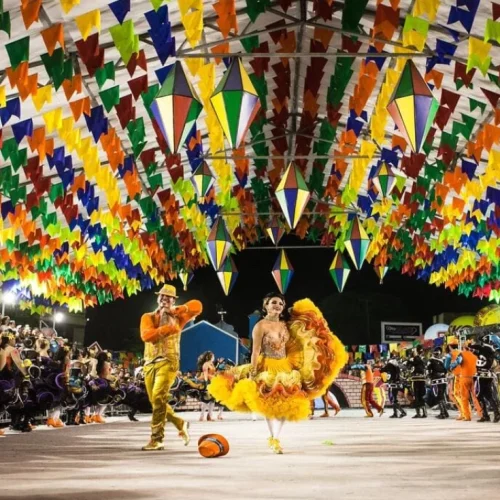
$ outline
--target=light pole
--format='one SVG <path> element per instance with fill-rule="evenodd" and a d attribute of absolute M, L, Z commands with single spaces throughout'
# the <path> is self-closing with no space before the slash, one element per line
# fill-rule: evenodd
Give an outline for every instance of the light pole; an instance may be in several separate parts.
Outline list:
<path fill-rule="evenodd" d="M 55 312 L 53 316 L 53 328 L 55 331 L 56 327 L 56 323 L 59 323 L 63 321 L 64 319 L 64 314 L 61 312 Z"/>
<path fill-rule="evenodd" d="M 16 295 L 12 292 L 6 292 L 2 294 L 2 316 L 5 316 L 5 306 L 7 305 L 11 305 L 15 304 L 16 300 Z"/>

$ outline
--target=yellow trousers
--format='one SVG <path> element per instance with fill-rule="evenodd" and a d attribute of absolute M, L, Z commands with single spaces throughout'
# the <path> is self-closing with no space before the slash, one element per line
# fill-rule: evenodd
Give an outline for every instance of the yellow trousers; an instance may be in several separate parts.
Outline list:
<path fill-rule="evenodd" d="M 166 421 L 171 422 L 181 432 L 184 422 L 182 419 L 176 416 L 172 408 L 168 403 L 170 389 L 175 379 L 178 370 L 168 361 L 164 360 L 144 366 L 145 383 L 148 396 L 152 406 L 151 435 L 151 440 L 157 442 L 162 442 L 164 438 L 164 429 Z"/>

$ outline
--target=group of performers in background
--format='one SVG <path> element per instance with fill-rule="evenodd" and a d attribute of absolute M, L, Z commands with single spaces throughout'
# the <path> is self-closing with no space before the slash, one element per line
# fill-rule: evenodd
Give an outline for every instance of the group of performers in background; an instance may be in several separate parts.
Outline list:
<path fill-rule="evenodd" d="M 395 352 L 386 363 L 378 367 L 381 377 L 387 388 L 393 411 L 391 418 L 401 418 L 407 415 L 401 403 L 403 395 L 410 401 L 415 409 L 414 418 L 427 418 L 427 407 L 435 407 L 439 409 L 438 419 L 449 419 L 449 408 L 452 403 L 458 411 L 457 420 L 472 421 L 472 406 L 474 406 L 480 422 L 490 422 L 492 413 L 494 422 L 500 422 L 500 406 L 497 375 L 500 358 L 500 339 L 497 335 L 488 334 L 474 340 L 469 340 L 460 348 L 458 338 L 449 338 L 445 353 L 442 347 L 436 347 L 426 352 L 422 346 L 415 347 L 407 359 L 400 358 Z M 376 365 L 372 360 L 365 363 L 358 363 L 350 366 L 350 370 L 360 370 L 363 380 L 363 387 L 361 396 L 362 404 L 368 417 L 373 417 L 372 407 L 376 409 L 381 416 L 383 412 L 383 401 L 375 401 L 373 371 Z"/>
<path fill-rule="evenodd" d="M 35 427 L 35 422 L 42 422 L 52 428 L 61 428 L 67 425 L 105 424 L 105 411 L 118 407 L 128 409 L 128 419 L 137 422 L 136 413 L 151 413 L 152 409 L 146 389 L 143 366 L 136 368 L 131 372 L 112 362 L 110 353 L 102 350 L 96 345 L 81 349 L 71 345 L 66 339 L 60 337 L 50 328 L 41 329 L 15 325 L 7 316 L 1 320 L 0 343 L 0 412 L 9 418 L 11 430 L 30 433 Z M 233 361 L 222 358 L 215 361 L 212 353 L 201 354 L 200 359 L 210 360 L 210 367 L 202 366 L 198 372 L 184 374 L 177 372 L 170 391 L 169 402 L 173 407 L 184 405 L 189 398 L 199 400 L 208 413 L 207 420 L 211 420 L 216 401 L 207 393 L 208 383 L 215 372 L 234 365 Z M 218 420 L 222 419 L 223 407 L 219 405 Z M 5 434 L 0 428 L 0 436 Z"/>
<path fill-rule="evenodd" d="M 284 296 L 278 293 L 268 294 L 263 300 L 262 317 L 252 332 L 252 353 L 250 363 L 238 366 L 228 360 L 216 360 L 212 351 L 199 355 L 197 375 L 183 376 L 179 371 L 180 341 L 183 326 L 202 312 L 202 304 L 195 299 L 176 307 L 176 288 L 165 284 L 158 294 L 158 308 L 142 316 L 140 332 L 145 345 L 143 365 L 132 374 L 113 369 L 109 353 L 92 348 L 77 349 L 48 328 L 43 331 L 16 326 L 7 318 L 1 319 L 0 366 L 0 411 L 8 411 L 13 430 L 29 432 L 33 429 L 33 418 L 37 413 L 46 412 L 49 427 L 62 427 L 61 410 L 66 415 L 66 425 L 104 423 L 104 413 L 110 405 L 129 405 L 129 420 L 137 420 L 134 414 L 152 412 L 150 441 L 142 450 L 153 451 L 164 449 L 164 428 L 168 421 L 175 426 L 185 445 L 190 444 L 189 423 L 176 415 L 173 408 L 191 397 L 198 399 L 202 406 L 200 420 L 214 420 L 213 410 L 218 403 L 220 420 L 224 409 L 262 415 L 266 419 L 269 431 L 268 445 L 274 453 L 281 454 L 280 432 L 285 422 L 312 418 L 315 398 L 323 398 L 326 418 L 329 405 L 338 413 L 340 406 L 329 389 L 340 371 L 346 367 L 348 357 L 343 345 L 330 330 L 321 313 L 309 299 L 303 299 L 287 310 Z M 460 347 L 458 339 L 449 340 L 445 353 L 439 347 L 430 352 L 417 345 L 409 358 L 401 359 L 394 353 L 387 362 L 376 366 L 372 360 L 347 367 L 359 372 L 363 381 L 361 399 L 368 417 L 373 417 L 373 408 L 382 416 L 384 409 L 384 392 L 374 386 L 374 370 L 378 369 L 387 388 L 393 411 L 391 418 L 401 418 L 407 415 L 402 404 L 402 397 L 413 402 L 416 418 L 427 418 L 427 407 L 438 407 L 440 420 L 449 418 L 448 406 L 453 403 L 459 411 L 458 420 L 470 421 L 472 417 L 471 402 L 475 408 L 481 422 L 500 420 L 500 409 L 495 369 L 500 355 L 500 339 L 494 335 L 485 335 Z"/>

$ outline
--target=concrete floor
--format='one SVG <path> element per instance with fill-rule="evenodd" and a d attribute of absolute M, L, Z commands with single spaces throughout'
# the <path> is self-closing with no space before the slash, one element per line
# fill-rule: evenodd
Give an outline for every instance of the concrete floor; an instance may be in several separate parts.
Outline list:
<path fill-rule="evenodd" d="M 141 417 L 140 423 L 131 423 L 122 418 L 110 419 L 106 425 L 92 425 L 53 430 L 41 427 L 29 434 L 10 434 L 0 440 L 0 498 L 68 500 L 95 499 L 164 499 L 195 500 L 222 499 L 292 499 L 387 500 L 500 499 L 500 424 L 435 420 L 389 419 L 387 413 L 381 418 L 366 419 L 360 410 L 346 410 L 336 417 L 285 425 L 281 439 L 285 452 L 282 456 L 275 455 L 266 447 L 267 427 L 263 420 L 251 421 L 247 416 L 226 413 L 224 422 L 197 422 L 198 414 L 188 413 L 185 417 L 191 421 L 192 442 L 186 449 L 171 427 L 167 427 L 166 451 L 153 453 L 140 452 L 140 448 L 149 439 L 148 417 Z M 209 432 L 221 433 L 230 441 L 231 449 L 227 457 L 206 460 L 197 454 L 196 444 L 199 436 Z"/>

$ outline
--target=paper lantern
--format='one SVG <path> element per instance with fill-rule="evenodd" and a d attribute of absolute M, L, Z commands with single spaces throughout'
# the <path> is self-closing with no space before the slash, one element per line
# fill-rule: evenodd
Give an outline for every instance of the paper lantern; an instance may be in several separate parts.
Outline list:
<path fill-rule="evenodd" d="M 381 285 L 383 282 L 383 280 L 388 270 L 388 267 L 386 266 L 375 266 L 374 269 L 379 279 Z"/>
<path fill-rule="evenodd" d="M 217 275 L 224 291 L 226 295 L 229 295 L 234 285 L 239 274 L 233 259 L 231 256 L 228 256 L 221 267 L 217 272 Z"/>
<path fill-rule="evenodd" d="M 351 223 L 350 227 L 347 232 L 345 246 L 353 263 L 358 271 L 361 268 L 366 256 L 370 240 L 359 219 L 356 215 Z"/>
<path fill-rule="evenodd" d="M 397 178 L 392 169 L 393 168 L 383 161 L 372 180 L 377 190 L 381 194 L 383 198 L 387 198 L 390 195 L 396 184 Z"/>
<path fill-rule="evenodd" d="M 298 222 L 310 198 L 310 194 L 306 183 L 298 167 L 291 161 L 275 192 L 277 198 L 284 215 L 290 227 L 294 229 Z"/>
<path fill-rule="evenodd" d="M 266 230 L 267 233 L 274 245 L 278 245 L 278 244 L 285 232 L 283 225 L 276 216 L 273 216 Z"/>
<path fill-rule="evenodd" d="M 329 270 L 331 276 L 337 287 L 340 293 L 342 292 L 347 281 L 349 274 L 351 271 L 349 266 L 346 260 L 342 256 L 341 252 L 337 252 L 333 260 Z"/>
<path fill-rule="evenodd" d="M 410 58 L 406 63 L 387 108 L 398 128 L 414 152 L 419 153 L 435 118 L 439 105 L 427 84 L 418 71 L 413 61 Z"/>
<path fill-rule="evenodd" d="M 210 260 L 215 270 L 218 271 L 226 259 L 231 247 L 231 239 L 224 222 L 222 218 L 217 218 L 211 229 L 210 233 L 207 239 L 207 249 Z"/>
<path fill-rule="evenodd" d="M 289 285 L 294 272 L 293 268 L 284 250 L 281 250 L 279 255 L 273 267 L 272 274 L 275 281 L 281 293 L 285 294 L 287 289 Z"/>
<path fill-rule="evenodd" d="M 167 76 L 159 92 L 151 105 L 151 110 L 158 124 L 171 152 L 176 154 L 183 145 L 196 120 L 201 112 L 202 106 L 196 93 L 187 79 L 180 61 L 176 61 Z"/>
<path fill-rule="evenodd" d="M 190 283 L 194 276 L 194 274 L 190 272 L 184 271 L 183 271 L 179 273 L 179 278 L 182 282 L 184 291 L 187 291 L 187 287 L 189 283 Z"/>
<path fill-rule="evenodd" d="M 207 163 L 203 161 L 196 169 L 191 177 L 191 181 L 195 189 L 198 199 L 202 202 L 214 183 L 214 178 Z"/>
<path fill-rule="evenodd" d="M 210 99 L 217 117 L 232 150 L 241 146 L 245 138 L 248 129 L 258 112 L 261 106 L 257 92 L 250 79 L 239 58 L 233 58 L 232 62 L 222 78 Z"/>

